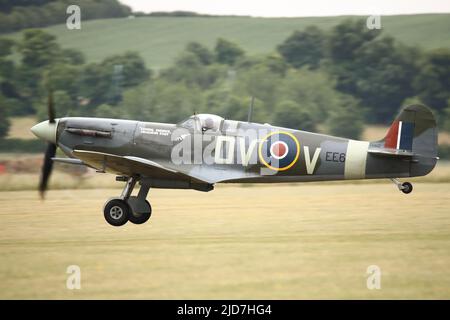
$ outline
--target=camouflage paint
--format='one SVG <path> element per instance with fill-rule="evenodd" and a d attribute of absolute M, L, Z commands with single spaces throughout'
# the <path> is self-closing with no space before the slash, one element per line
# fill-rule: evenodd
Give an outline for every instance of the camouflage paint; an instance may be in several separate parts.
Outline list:
<path fill-rule="evenodd" d="M 111 119 L 89 118 L 62 118 L 59 122 L 57 132 L 57 144 L 70 157 L 79 158 L 89 165 L 97 169 L 123 175 L 138 175 L 148 180 L 161 181 L 154 186 L 174 186 L 182 184 L 188 187 L 224 182 L 229 183 L 317 181 L 352 179 L 365 179 L 416 176 L 428 174 L 434 167 L 437 159 L 437 132 L 436 123 L 430 109 L 420 105 L 413 105 L 403 109 L 389 130 L 386 138 L 375 142 L 359 141 L 262 124 L 225 120 L 220 125 L 220 130 L 213 132 L 203 132 L 194 126 L 185 128 L 186 133 L 174 137 L 175 131 L 183 128 L 183 124 L 170 124 Z M 171 161 L 171 153 L 176 145 L 185 139 L 194 144 L 196 135 L 203 138 L 201 148 L 212 147 L 212 157 L 201 159 L 200 163 L 176 164 Z M 277 139 L 282 139 L 289 149 L 289 161 L 279 167 L 271 165 L 273 158 L 269 151 L 263 149 L 263 144 L 275 144 Z M 234 150 L 222 150 L 223 155 L 215 154 L 219 144 L 225 141 L 232 145 Z M 255 144 L 255 136 L 250 133 L 256 131 L 266 132 Z M 232 161 L 218 162 L 224 155 Z M 257 160 L 248 164 L 242 157 Z M 191 150 L 190 158 L 196 156 Z M 411 150 L 401 150 L 402 146 Z"/>

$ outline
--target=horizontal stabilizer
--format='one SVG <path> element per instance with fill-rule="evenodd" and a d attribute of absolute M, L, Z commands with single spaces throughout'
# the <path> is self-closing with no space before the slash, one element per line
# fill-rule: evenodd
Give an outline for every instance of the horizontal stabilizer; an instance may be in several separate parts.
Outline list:
<path fill-rule="evenodd" d="M 384 156 L 397 157 L 411 157 L 415 155 L 413 152 L 406 150 L 399 149 L 381 148 L 369 148 L 368 153 L 376 155 Z"/>

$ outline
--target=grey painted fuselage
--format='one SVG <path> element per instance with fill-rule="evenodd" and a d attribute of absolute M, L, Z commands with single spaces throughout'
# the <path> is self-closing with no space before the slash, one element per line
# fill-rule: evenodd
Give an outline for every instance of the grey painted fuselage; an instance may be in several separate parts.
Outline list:
<path fill-rule="evenodd" d="M 76 157 L 74 150 L 100 153 L 150 161 L 170 171 L 183 173 L 182 181 L 187 176 L 208 184 L 223 182 L 255 183 L 260 182 L 296 182 L 355 179 L 394 178 L 424 175 L 432 170 L 436 162 L 436 148 L 423 149 L 425 145 L 436 143 L 437 130 L 434 124 L 425 125 L 422 131 L 414 134 L 413 146 L 410 154 L 393 151 L 384 147 L 386 143 L 382 140 L 374 142 L 359 141 L 261 124 L 227 120 L 223 120 L 214 128 L 204 130 L 194 122 L 203 115 L 190 117 L 194 119 L 193 126 L 189 123 L 171 124 L 112 119 L 90 118 L 61 118 L 58 123 L 56 141 L 59 147 L 70 157 Z M 132 172 L 141 170 L 128 166 L 130 171 L 114 169 L 105 163 L 103 168 L 99 167 L 99 163 L 81 159 L 98 170 L 103 170 L 118 174 L 135 174 L 152 180 L 152 171 Z M 177 178 L 166 178 L 172 180 Z"/>

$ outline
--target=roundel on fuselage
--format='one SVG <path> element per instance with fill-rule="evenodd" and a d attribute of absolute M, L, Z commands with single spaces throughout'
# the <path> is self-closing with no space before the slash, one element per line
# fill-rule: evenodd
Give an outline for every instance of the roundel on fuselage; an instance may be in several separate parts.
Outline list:
<path fill-rule="evenodd" d="M 299 157 L 300 151 L 300 146 L 296 137 L 292 134 L 288 132 L 274 132 L 269 134 L 261 140 L 259 148 L 259 159 L 265 166 L 273 170 L 280 171 L 288 170 L 290 168 L 295 164 Z"/>

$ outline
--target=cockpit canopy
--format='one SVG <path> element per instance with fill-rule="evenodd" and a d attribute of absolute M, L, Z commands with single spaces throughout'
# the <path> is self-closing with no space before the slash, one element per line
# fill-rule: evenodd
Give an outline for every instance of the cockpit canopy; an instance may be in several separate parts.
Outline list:
<path fill-rule="evenodd" d="M 208 131 L 215 132 L 220 130 L 223 122 L 225 118 L 212 114 L 196 114 L 198 115 L 193 115 L 186 119 L 180 122 L 179 125 L 187 129 L 197 131 L 201 131 L 203 132 Z"/>

